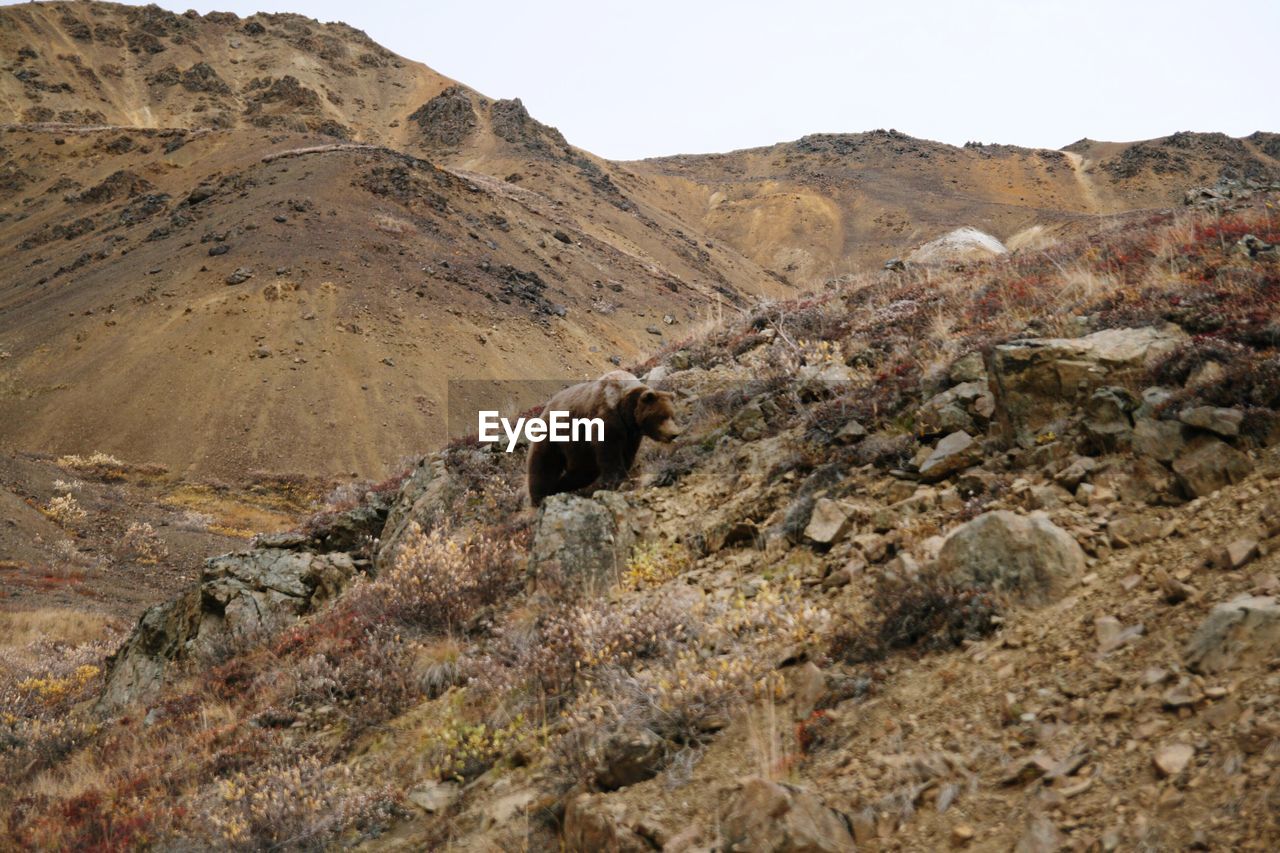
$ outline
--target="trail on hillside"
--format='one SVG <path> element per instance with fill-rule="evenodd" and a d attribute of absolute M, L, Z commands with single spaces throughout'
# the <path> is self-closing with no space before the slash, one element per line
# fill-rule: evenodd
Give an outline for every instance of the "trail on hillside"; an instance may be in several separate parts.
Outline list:
<path fill-rule="evenodd" d="M 1092 181 L 1085 170 L 1082 156 L 1074 152 L 1063 151 L 1071 167 L 1076 180 L 1080 187 L 1086 202 L 1089 206 L 1090 212 L 1097 213 L 1101 211 L 1101 204 Z"/>

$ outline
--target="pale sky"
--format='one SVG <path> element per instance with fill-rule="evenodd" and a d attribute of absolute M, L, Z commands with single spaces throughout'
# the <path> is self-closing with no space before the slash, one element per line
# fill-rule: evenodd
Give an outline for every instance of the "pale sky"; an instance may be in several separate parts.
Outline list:
<path fill-rule="evenodd" d="M 813 0 L 714 2 L 654 0 L 636 3 L 565 0 L 414 2 L 310 0 L 223 0 L 195 4 L 198 11 L 293 11 L 324 21 L 344 20 L 387 47 L 495 98 L 520 97 L 535 118 L 559 128 L 573 144 L 612 159 L 731 150 L 789 140 L 814 132 L 852 132 L 891 127 L 915 136 L 959 145 L 969 140 L 1057 148 L 1083 137 L 1123 141 L 1166 135 L 1179 130 L 1221 131 L 1237 137 L 1258 130 L 1280 131 L 1274 59 L 1280 49 L 1280 0 L 1123 2 L 1037 0 L 828 2 Z M 179 12 L 189 5 L 164 0 L 159 4 Z"/>

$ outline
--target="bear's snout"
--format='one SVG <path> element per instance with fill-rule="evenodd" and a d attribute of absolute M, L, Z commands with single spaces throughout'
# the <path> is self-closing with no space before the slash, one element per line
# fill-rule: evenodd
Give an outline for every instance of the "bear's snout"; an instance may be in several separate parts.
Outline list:
<path fill-rule="evenodd" d="M 670 443 L 679 437 L 682 433 L 681 428 L 673 422 L 664 423 L 659 432 L 658 440 L 665 443 Z"/>

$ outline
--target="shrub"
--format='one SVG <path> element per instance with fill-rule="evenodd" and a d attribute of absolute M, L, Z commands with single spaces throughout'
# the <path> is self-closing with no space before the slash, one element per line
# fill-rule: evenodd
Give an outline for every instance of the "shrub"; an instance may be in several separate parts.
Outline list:
<path fill-rule="evenodd" d="M 325 767 L 317 757 L 279 759 L 249 772 L 236 772 L 219 784 L 216 801 L 211 803 L 207 817 L 210 826 L 217 834 L 210 840 L 218 845 L 238 849 L 307 850 L 327 847 L 349 828 L 366 829 L 388 821 L 395 802 L 389 787 L 379 788 L 366 785 L 353 778 L 349 767 Z"/>
<path fill-rule="evenodd" d="M 688 570 L 692 564 L 692 558 L 687 548 L 679 543 L 667 540 L 655 540 L 638 544 L 634 549 L 623 576 L 623 582 L 627 587 L 642 588 L 660 586 Z"/>
<path fill-rule="evenodd" d="M 155 564 L 167 557 L 169 553 L 168 548 L 149 523 L 133 522 L 127 529 L 116 548 L 118 558 L 144 564 Z"/>
<path fill-rule="evenodd" d="M 63 496 L 55 496 L 43 507 L 42 511 L 46 516 L 63 525 L 70 525 L 82 521 L 87 517 L 87 513 L 73 496 L 69 493 Z"/>
<path fill-rule="evenodd" d="M 998 625 L 998 606 L 991 592 L 957 585 L 935 573 L 928 572 L 911 581 L 881 580 L 870 597 L 869 610 L 873 615 L 870 621 L 837 633 L 829 646 L 833 657 L 852 663 L 881 660 L 892 651 L 913 648 L 923 652 L 945 650 L 991 633 Z"/>
<path fill-rule="evenodd" d="M 449 537 L 439 527 L 425 534 L 416 522 L 412 522 L 410 531 L 396 554 L 392 567 L 376 580 L 354 591 L 349 598 L 352 606 L 430 633 L 450 634 L 466 630 L 471 619 L 484 609 L 513 595 L 522 585 L 519 556 L 524 540 L 520 537 L 501 542 L 480 535 L 460 541 Z"/>

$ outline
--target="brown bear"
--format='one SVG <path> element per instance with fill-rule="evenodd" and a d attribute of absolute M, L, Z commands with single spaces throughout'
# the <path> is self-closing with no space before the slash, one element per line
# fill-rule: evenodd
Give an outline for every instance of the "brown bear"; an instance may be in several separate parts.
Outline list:
<path fill-rule="evenodd" d="M 555 394 L 543 409 L 543 416 L 552 411 L 567 411 L 570 418 L 600 418 L 604 423 L 603 441 L 580 440 L 568 442 L 537 441 L 530 444 L 527 463 L 527 487 L 531 504 L 536 507 L 549 495 L 580 490 L 593 484 L 602 489 L 615 489 L 629 474 L 643 436 L 666 443 L 678 437 L 681 431 L 676 423 L 672 393 L 651 389 L 627 371 L 613 370 L 595 380 L 574 385 Z"/>

